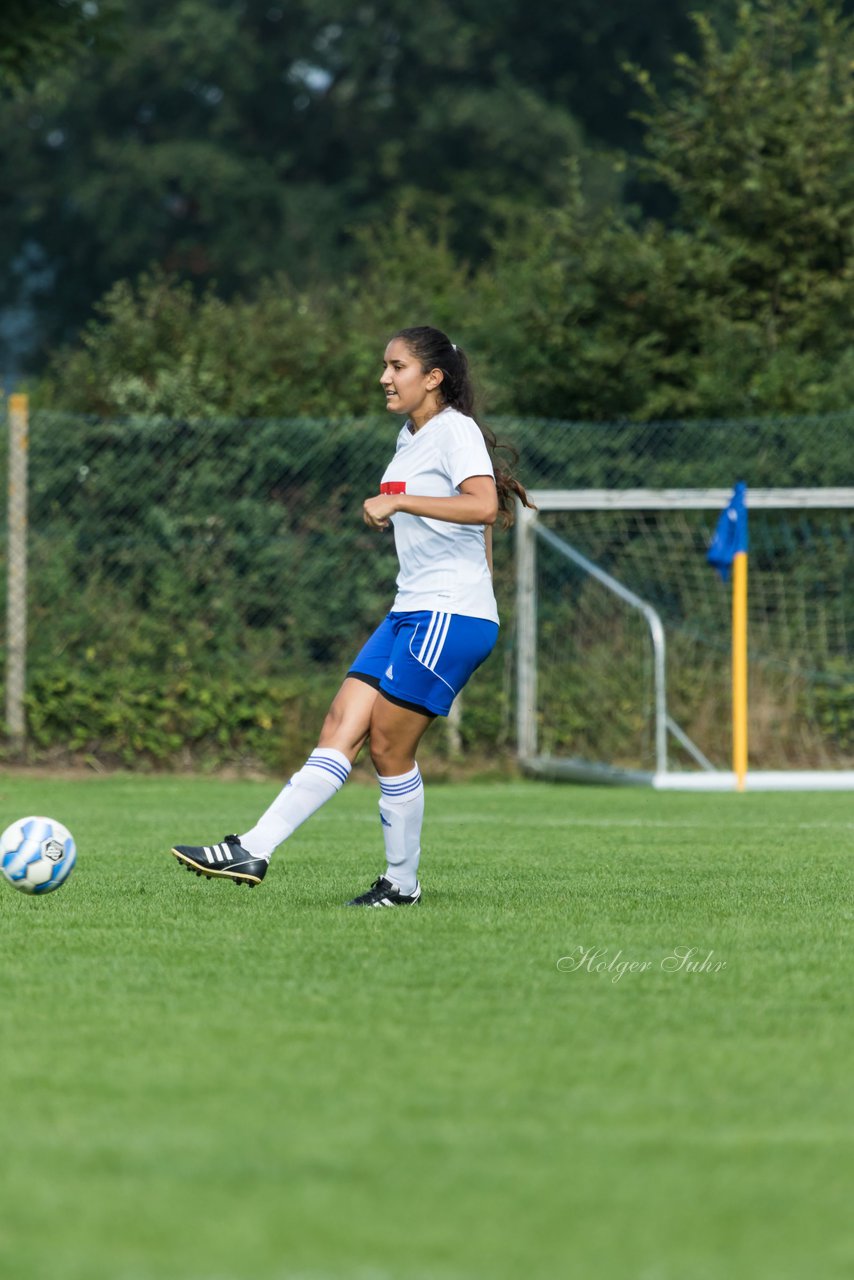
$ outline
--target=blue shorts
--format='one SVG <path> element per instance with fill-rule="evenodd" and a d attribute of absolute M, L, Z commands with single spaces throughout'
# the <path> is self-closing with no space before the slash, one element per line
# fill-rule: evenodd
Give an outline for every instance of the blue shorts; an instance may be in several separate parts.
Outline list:
<path fill-rule="evenodd" d="M 497 641 L 499 625 L 489 620 L 442 612 L 414 611 L 388 614 L 364 646 L 350 668 L 349 675 L 364 680 L 378 689 L 392 702 L 432 715 L 447 715 L 454 699 L 480 664 L 489 656 Z"/>

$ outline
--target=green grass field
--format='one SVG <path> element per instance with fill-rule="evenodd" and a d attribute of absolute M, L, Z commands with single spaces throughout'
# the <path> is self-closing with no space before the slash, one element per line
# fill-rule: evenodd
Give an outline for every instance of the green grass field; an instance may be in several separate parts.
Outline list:
<path fill-rule="evenodd" d="M 276 783 L 123 776 L 73 780 L 0 775 L 1 822 L 46 811 L 71 826 L 80 847 L 77 870 L 59 893 L 31 900 L 0 883 L 3 975 L 0 1009 L 0 1277 L 17 1280 L 559 1280 L 832 1280 L 854 1274 L 852 1199 L 854 801 L 848 794 L 703 796 L 573 788 L 521 782 L 428 787 L 422 906 L 411 911 L 345 911 L 338 905 L 383 868 L 376 790 L 354 782 L 279 852 L 264 885 L 253 891 L 190 876 L 166 854 L 173 839 L 200 843 L 246 827 L 277 790 Z M 661 968 L 676 947 L 696 947 L 700 970 Z M 583 948 L 601 949 L 612 969 L 572 968 Z M 623 960 L 648 967 L 618 973 Z"/>

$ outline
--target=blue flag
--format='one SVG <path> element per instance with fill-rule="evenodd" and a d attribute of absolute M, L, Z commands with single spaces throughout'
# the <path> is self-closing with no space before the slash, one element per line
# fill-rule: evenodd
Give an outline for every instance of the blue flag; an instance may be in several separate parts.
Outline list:
<path fill-rule="evenodd" d="M 730 570 L 735 554 L 748 551 L 747 485 L 743 482 L 738 482 L 728 505 L 719 517 L 707 556 L 708 563 L 718 570 L 723 581 L 728 581 Z"/>

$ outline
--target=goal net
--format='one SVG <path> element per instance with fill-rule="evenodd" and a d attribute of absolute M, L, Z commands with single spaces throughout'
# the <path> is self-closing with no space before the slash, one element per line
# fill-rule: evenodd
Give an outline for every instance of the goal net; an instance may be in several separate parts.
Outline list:
<path fill-rule="evenodd" d="M 662 788 L 726 788 L 732 786 L 731 589 L 707 564 L 706 554 L 717 519 L 731 494 L 723 490 L 535 491 L 536 513 L 522 508 L 517 523 L 517 737 L 520 762 L 531 773 L 582 780 L 645 783 Z M 854 787 L 854 660 L 850 646 L 854 601 L 854 489 L 750 490 L 750 550 L 748 558 L 748 787 Z"/>

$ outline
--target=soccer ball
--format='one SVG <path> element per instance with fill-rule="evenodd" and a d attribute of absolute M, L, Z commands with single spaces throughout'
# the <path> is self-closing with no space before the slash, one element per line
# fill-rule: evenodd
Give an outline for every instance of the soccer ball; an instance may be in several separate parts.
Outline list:
<path fill-rule="evenodd" d="M 31 816 L 16 821 L 5 830 L 0 838 L 0 870 L 13 887 L 27 894 L 44 894 L 59 888 L 68 878 L 76 862 L 76 847 L 74 839 L 64 825 L 50 818 Z"/>

